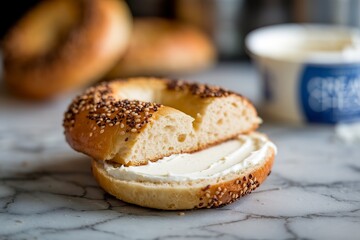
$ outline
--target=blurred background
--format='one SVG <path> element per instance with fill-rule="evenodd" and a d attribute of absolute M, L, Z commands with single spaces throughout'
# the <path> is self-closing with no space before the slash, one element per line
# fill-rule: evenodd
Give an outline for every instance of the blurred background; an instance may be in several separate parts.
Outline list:
<path fill-rule="evenodd" d="M 303 80 L 302 75 L 307 67 L 306 62 L 300 66 L 290 65 L 281 65 L 280 70 L 273 63 L 269 63 L 264 67 L 260 66 L 259 61 L 252 61 L 248 50 L 245 45 L 245 38 L 254 30 L 266 26 L 275 26 L 286 23 L 302 24 L 307 23 L 319 23 L 334 26 L 343 26 L 360 30 L 360 0 L 126 0 L 134 19 L 141 17 L 159 17 L 173 20 L 191 25 L 199 29 L 208 36 L 217 51 L 215 64 L 209 64 L 205 57 L 206 67 L 194 67 L 195 71 L 189 72 L 182 71 L 172 72 L 171 68 L 164 74 L 157 74 L 159 70 L 150 71 L 148 75 L 181 78 L 212 84 L 216 84 L 241 93 L 254 102 L 259 109 L 261 116 L 267 120 L 264 109 L 279 117 L 284 122 L 302 122 L 306 119 L 315 122 L 335 123 L 343 121 L 358 121 L 360 117 L 360 89 L 352 89 L 353 95 L 347 95 L 351 86 L 360 86 L 360 59 L 350 72 L 346 63 L 338 69 L 329 68 L 323 75 L 334 77 L 345 77 L 343 88 L 330 91 L 338 86 L 336 82 L 326 82 L 327 87 L 323 89 L 323 81 L 319 89 L 314 85 L 316 89 L 310 93 L 306 93 L 308 98 L 300 101 L 297 95 L 301 95 L 303 90 L 292 90 L 298 81 L 308 84 L 311 79 Z M 25 13 L 37 4 L 40 0 L 30 0 L 24 1 L 17 0 L 13 1 L 1 1 L 0 12 L 2 19 L 0 38 L 4 37 L 9 30 Z M 310 109 L 305 115 L 310 101 L 317 101 L 316 104 L 326 104 L 330 101 L 330 108 L 320 114 Z M 278 80 L 277 72 L 285 76 L 281 71 L 296 67 L 291 76 L 293 85 L 287 85 L 287 79 Z M 188 53 L 183 54 L 183 62 L 191 61 L 191 53 L 196 50 L 194 46 L 182 49 Z M 336 102 L 348 101 L 347 109 L 339 108 Z M 75 89 L 71 96 L 66 95 L 64 99 L 70 99 L 80 89 Z M 176 66 L 178 59 L 170 54 L 170 60 L 174 60 Z M 128 68 L 134 65 L 135 60 L 123 68 Z M 147 75 L 141 72 L 136 72 L 135 76 Z M 115 73 L 111 77 L 125 77 Z M 273 96 L 279 98 L 272 104 Z M 169 60 L 164 57 L 160 62 L 165 62 Z M 181 33 L 174 30 L 173 36 Z M 342 54 L 343 49 L 335 50 Z M 291 91 L 287 94 L 281 94 L 285 91 Z M 337 34 L 330 32 L 330 37 Z M 163 48 L 160 43 L 156 48 Z M 130 43 L 137 42 L 132 38 Z M 131 60 L 139 57 L 132 56 Z M 353 51 L 353 55 L 360 55 Z M 327 95 L 326 100 L 321 97 Z M 143 49 L 139 51 L 142 56 Z M 346 51 L 347 46 L 342 46 Z M 135 44 L 132 48 L 138 48 Z M 318 94 L 319 91 L 326 94 Z"/>
<path fill-rule="evenodd" d="M 247 33 L 254 29 L 264 26 L 289 22 L 302 23 L 322 23 L 346 25 L 360 28 L 360 0 L 194 0 L 126 0 L 134 17 L 155 16 L 181 20 L 195 25 L 203 29 L 211 36 L 217 47 L 220 60 L 229 61 L 243 60 L 248 58 L 244 50 L 244 39 Z M 28 10 L 36 4 L 39 0 L 15 0 L 11 1 L 1 1 L 0 5 L 1 23 L 0 36 L 3 37 L 7 30 Z"/>

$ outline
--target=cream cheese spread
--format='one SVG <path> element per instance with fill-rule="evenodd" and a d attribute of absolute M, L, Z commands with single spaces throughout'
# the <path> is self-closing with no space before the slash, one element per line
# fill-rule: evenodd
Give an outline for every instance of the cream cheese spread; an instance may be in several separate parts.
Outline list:
<path fill-rule="evenodd" d="M 178 182 L 203 180 L 217 178 L 224 176 L 231 173 L 235 173 L 256 165 L 264 161 L 268 153 L 271 149 L 276 153 L 276 146 L 264 136 L 258 133 L 254 133 L 249 135 L 241 135 L 236 138 L 197 152 L 188 154 L 175 154 L 161 159 L 156 162 L 151 162 L 146 165 L 125 167 L 125 166 L 116 167 L 111 164 L 105 163 L 104 167 L 108 174 L 117 179 L 126 180 L 160 182 Z"/>

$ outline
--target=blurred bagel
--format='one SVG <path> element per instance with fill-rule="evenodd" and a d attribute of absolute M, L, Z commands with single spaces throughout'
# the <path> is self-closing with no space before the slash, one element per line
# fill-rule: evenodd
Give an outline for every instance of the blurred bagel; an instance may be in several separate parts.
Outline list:
<path fill-rule="evenodd" d="M 127 5 L 121 0 L 49 0 L 41 2 L 23 17 L 9 32 L 5 37 L 2 44 L 2 48 L 4 56 L 4 78 L 9 88 L 18 95 L 29 98 L 38 99 L 45 99 L 53 97 L 63 92 L 86 85 L 99 78 L 112 67 L 127 47 L 131 29 L 131 17 Z"/>
<path fill-rule="evenodd" d="M 208 37 L 203 33 L 193 27 L 174 21 L 158 18 L 140 18 L 134 20 L 134 26 L 130 44 L 128 49 L 125 54 L 112 70 L 107 74 L 107 78 L 125 77 L 134 76 L 165 76 L 173 74 L 188 73 L 204 69 L 210 67 L 214 62 L 216 57 L 215 48 Z"/>

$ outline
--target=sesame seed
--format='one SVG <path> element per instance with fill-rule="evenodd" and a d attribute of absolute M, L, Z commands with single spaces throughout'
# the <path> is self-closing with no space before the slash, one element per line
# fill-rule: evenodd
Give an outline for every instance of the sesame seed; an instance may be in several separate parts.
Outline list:
<path fill-rule="evenodd" d="M 181 80 L 170 80 L 172 81 L 168 81 L 167 87 L 169 90 L 182 91 L 187 91 L 194 95 L 198 96 L 201 98 L 216 97 L 220 97 L 227 96 L 234 93 L 225 90 L 219 87 L 215 86 L 211 86 L 203 84 L 195 84 L 197 83 L 192 84 Z"/>
<path fill-rule="evenodd" d="M 210 186 L 210 185 L 208 185 L 201 190 L 206 191 L 211 191 L 209 190 Z"/>
<path fill-rule="evenodd" d="M 75 116 L 81 111 L 87 110 L 88 112 L 86 116 L 89 120 L 93 121 L 100 127 L 104 126 L 102 129 L 116 125 L 122 124 L 121 128 L 125 128 L 125 124 L 130 129 L 136 128 L 140 129 L 146 125 L 149 122 L 152 115 L 158 108 L 162 107 L 162 105 L 154 103 L 138 101 L 139 100 L 117 99 L 116 100 L 111 83 L 104 83 L 86 90 L 85 93 L 75 98 L 64 115 L 64 119 L 63 126 L 69 131 L 71 131 L 75 123 Z M 96 126 L 91 128 L 96 131 Z"/>
<path fill-rule="evenodd" d="M 100 134 L 104 133 L 104 129 L 102 129 L 101 131 L 100 129 Z"/>
<path fill-rule="evenodd" d="M 91 131 L 89 134 L 89 137 L 92 137 L 93 133 Z"/>
<path fill-rule="evenodd" d="M 183 212 L 179 212 L 178 215 L 180 216 L 184 216 L 186 214 Z"/>

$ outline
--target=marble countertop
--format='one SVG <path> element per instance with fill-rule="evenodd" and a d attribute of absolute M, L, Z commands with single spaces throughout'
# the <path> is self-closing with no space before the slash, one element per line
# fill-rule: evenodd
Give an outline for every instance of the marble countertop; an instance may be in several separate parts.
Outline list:
<path fill-rule="evenodd" d="M 2 90 L 0 100 L 0 239 L 185 239 L 360 239 L 360 151 L 359 144 L 348 145 L 337 139 L 332 126 L 311 126 L 295 127 L 269 124 L 265 124 L 261 130 L 268 134 L 278 146 L 279 152 L 272 173 L 266 182 L 250 195 L 222 208 L 187 211 L 182 215 L 177 211 L 169 212 L 147 209 L 127 204 L 107 194 L 99 188 L 91 174 L 89 158 L 72 150 L 65 142 L 61 125 L 63 112 L 70 101 L 71 94 L 56 101 L 44 104 L 25 103 L 9 96 Z M 256 102 L 258 98 L 258 84 L 253 69 L 248 65 L 233 64 L 220 66 L 211 72 L 188 77 L 199 81 L 215 83 L 240 92 Z"/>

